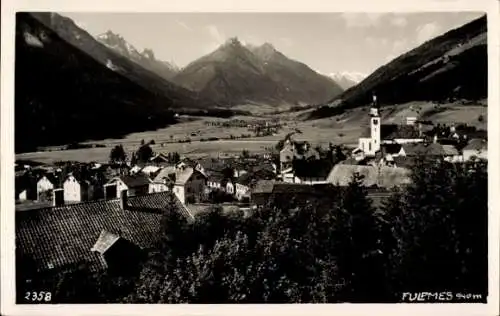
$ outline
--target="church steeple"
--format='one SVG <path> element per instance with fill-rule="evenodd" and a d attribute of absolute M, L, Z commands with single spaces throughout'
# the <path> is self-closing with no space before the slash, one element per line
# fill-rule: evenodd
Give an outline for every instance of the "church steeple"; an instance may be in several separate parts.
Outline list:
<path fill-rule="evenodd" d="M 379 109 L 379 107 L 376 94 L 374 92 L 372 95 L 372 102 L 370 110 L 370 116 L 375 117 L 376 117 L 380 116 Z"/>

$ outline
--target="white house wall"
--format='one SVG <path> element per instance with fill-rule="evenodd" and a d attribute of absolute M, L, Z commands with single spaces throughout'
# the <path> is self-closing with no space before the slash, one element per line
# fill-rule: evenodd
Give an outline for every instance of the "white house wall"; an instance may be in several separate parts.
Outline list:
<path fill-rule="evenodd" d="M 63 186 L 64 192 L 64 199 L 65 201 L 76 202 L 81 202 L 82 198 L 81 193 L 81 186 L 78 182 L 74 177 L 70 177 L 64 182 Z"/>
<path fill-rule="evenodd" d="M 46 177 L 42 177 L 37 183 L 37 199 L 40 197 L 40 193 L 55 189 L 54 188 L 54 186 Z"/>

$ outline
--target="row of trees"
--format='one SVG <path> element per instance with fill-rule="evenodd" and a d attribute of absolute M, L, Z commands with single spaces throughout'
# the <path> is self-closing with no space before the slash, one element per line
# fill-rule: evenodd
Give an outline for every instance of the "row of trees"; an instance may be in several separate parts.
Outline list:
<path fill-rule="evenodd" d="M 140 163 L 146 163 L 154 156 L 154 152 L 150 145 L 154 144 L 154 140 L 146 144 L 143 139 L 140 146 L 137 151 L 133 152 L 130 159 L 131 165 L 134 165 Z M 116 145 L 110 152 L 110 159 L 109 159 L 111 163 L 125 163 L 127 159 L 127 155 L 122 145 Z M 180 159 L 180 155 L 176 152 L 172 152 L 167 154 L 166 156 L 170 163 L 177 163 Z"/>
<path fill-rule="evenodd" d="M 358 175 L 347 188 L 338 188 L 320 198 L 303 203 L 294 200 L 292 196 L 275 196 L 267 206 L 248 217 L 244 213 L 225 215 L 217 209 L 201 215 L 190 225 L 177 216 L 165 216 L 163 248 L 152 255 L 149 262 L 144 268 L 134 291 L 125 301 L 141 303 L 314 302 L 401 302 L 403 292 L 438 292 L 442 291 L 480 293 L 486 298 L 487 280 L 487 171 L 485 162 L 475 162 L 455 165 L 444 162 L 420 162 L 413 174 L 413 183 L 403 191 L 395 191 L 389 201 L 379 210 L 373 208 Z"/>

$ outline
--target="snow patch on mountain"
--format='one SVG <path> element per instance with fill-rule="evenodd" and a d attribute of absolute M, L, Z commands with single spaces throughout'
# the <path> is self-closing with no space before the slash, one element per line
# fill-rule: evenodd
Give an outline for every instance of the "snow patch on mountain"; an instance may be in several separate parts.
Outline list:
<path fill-rule="evenodd" d="M 328 76 L 335 80 L 336 79 L 346 79 L 355 82 L 356 84 L 360 82 L 366 78 L 367 76 L 366 74 L 358 72 L 354 72 L 344 71 L 342 72 L 332 73 L 328 74 Z"/>
<path fill-rule="evenodd" d="M 42 41 L 36 36 L 32 34 L 27 31 L 25 31 L 23 35 L 26 43 L 31 46 L 43 48 L 44 46 Z"/>

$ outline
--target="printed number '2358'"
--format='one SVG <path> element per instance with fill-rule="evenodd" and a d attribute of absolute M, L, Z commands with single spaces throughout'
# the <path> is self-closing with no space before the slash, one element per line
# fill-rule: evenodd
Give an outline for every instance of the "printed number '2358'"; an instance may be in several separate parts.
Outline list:
<path fill-rule="evenodd" d="M 37 302 L 41 302 L 45 301 L 46 302 L 50 302 L 52 297 L 52 293 L 50 292 L 41 291 L 39 292 L 26 292 L 25 297 L 26 300 L 28 301 Z"/>

